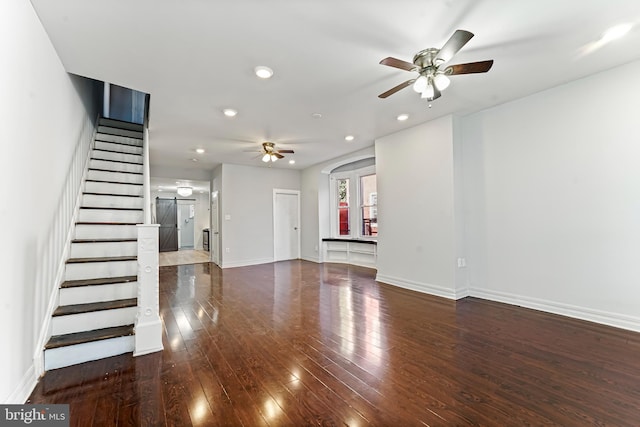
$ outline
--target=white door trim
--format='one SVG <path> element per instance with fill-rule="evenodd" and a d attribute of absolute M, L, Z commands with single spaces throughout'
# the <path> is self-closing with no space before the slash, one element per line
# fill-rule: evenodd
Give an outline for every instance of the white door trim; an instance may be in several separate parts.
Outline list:
<path fill-rule="evenodd" d="M 300 191 L 298 190 L 279 189 L 273 188 L 273 205 L 272 203 L 273 210 L 273 257 L 274 261 L 277 261 L 276 256 L 276 202 L 278 194 L 291 194 L 297 196 L 297 216 L 296 220 L 298 225 L 297 226 L 297 257 L 299 260 L 301 253 L 301 245 L 300 222 Z"/>
<path fill-rule="evenodd" d="M 211 204 L 210 221 L 209 245 L 210 255 L 210 260 L 214 263 L 219 266 L 221 265 L 220 242 L 220 190 L 211 191 L 210 206 Z"/>

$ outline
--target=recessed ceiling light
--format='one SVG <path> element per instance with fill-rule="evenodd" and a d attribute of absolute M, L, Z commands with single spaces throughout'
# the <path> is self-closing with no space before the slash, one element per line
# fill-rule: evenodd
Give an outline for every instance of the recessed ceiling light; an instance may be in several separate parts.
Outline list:
<path fill-rule="evenodd" d="M 161 189 L 156 190 L 159 192 L 160 192 L 164 191 Z"/>
<path fill-rule="evenodd" d="M 273 70 L 268 67 L 264 66 L 257 66 L 254 71 L 255 71 L 256 76 L 260 78 L 265 79 L 271 78 L 273 74 Z"/>
<path fill-rule="evenodd" d="M 291 159 L 290 161 L 289 159 L 289 164 L 295 164 L 295 160 Z"/>
<path fill-rule="evenodd" d="M 406 121 L 409 117 L 409 115 L 407 114 L 401 114 L 397 116 L 397 120 L 400 121 Z"/>
<path fill-rule="evenodd" d="M 197 150 L 196 148 L 196 152 L 199 154 L 202 154 L 206 151 L 202 148 L 198 148 Z"/>
<path fill-rule="evenodd" d="M 318 119 L 322 118 L 322 114 L 317 112 L 314 113 L 313 112 L 311 116 L 316 119 Z"/>
<path fill-rule="evenodd" d="M 192 158 L 191 161 L 194 162 L 198 162 L 198 159 L 196 158 Z"/>
<path fill-rule="evenodd" d="M 232 109 L 228 108 L 223 110 L 224 115 L 228 117 L 233 117 L 237 115 L 237 110 Z"/>
<path fill-rule="evenodd" d="M 354 140 L 354 136 L 352 135 L 348 135 L 343 138 L 347 141 L 352 141 Z"/>
<path fill-rule="evenodd" d="M 634 24 L 628 23 L 623 23 L 625 24 L 620 24 L 610 28 L 604 32 L 600 40 L 601 43 L 607 43 L 614 40 L 622 37 L 630 31 Z"/>

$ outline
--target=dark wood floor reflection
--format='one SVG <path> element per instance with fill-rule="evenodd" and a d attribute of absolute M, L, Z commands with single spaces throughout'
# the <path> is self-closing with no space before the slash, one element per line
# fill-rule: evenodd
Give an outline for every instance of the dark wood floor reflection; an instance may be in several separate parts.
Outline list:
<path fill-rule="evenodd" d="M 29 399 L 33 403 L 70 403 L 72 426 L 159 425 L 300 426 L 307 425 L 446 426 L 469 425 L 498 426 L 552 425 L 569 426 L 640 426 L 640 334 L 629 332 L 516 307 L 470 298 L 455 302 L 376 283 L 374 270 L 340 265 L 295 261 L 223 270 L 209 264 L 161 267 L 161 314 L 165 329 L 163 352 L 136 358 L 126 355 L 47 372 Z"/>

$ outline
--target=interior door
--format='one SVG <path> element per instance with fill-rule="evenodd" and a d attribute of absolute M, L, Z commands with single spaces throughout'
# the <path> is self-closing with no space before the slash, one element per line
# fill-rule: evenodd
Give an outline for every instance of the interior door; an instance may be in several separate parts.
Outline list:
<path fill-rule="evenodd" d="M 279 261 L 299 258 L 300 250 L 299 217 L 299 202 L 300 196 L 299 191 L 291 190 L 274 190 L 274 260 Z"/>
<path fill-rule="evenodd" d="M 156 198 L 156 213 L 157 221 L 160 225 L 159 232 L 159 252 L 174 251 L 178 251 L 177 218 L 177 203 L 176 199 L 164 199 Z"/>
<path fill-rule="evenodd" d="M 178 217 L 179 249 L 194 249 L 194 233 L 195 211 L 195 206 L 192 202 L 186 203 L 183 202 L 178 204 Z"/>

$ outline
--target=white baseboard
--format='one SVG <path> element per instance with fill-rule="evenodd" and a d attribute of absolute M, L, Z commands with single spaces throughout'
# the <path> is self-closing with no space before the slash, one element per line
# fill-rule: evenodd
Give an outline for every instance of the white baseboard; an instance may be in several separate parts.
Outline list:
<path fill-rule="evenodd" d="M 24 404 L 27 400 L 36 386 L 38 377 L 36 374 L 36 370 L 33 364 L 25 373 L 19 383 L 15 390 L 11 393 L 4 404 Z"/>
<path fill-rule="evenodd" d="M 640 317 L 626 315 L 583 307 L 542 299 L 503 292 L 474 288 L 470 288 L 470 296 L 490 300 L 542 311 L 588 321 L 637 332 L 640 332 Z"/>
<path fill-rule="evenodd" d="M 300 260 L 301 259 L 307 261 L 308 261 L 316 263 L 321 263 L 320 258 L 317 256 L 313 257 L 301 256 Z"/>
<path fill-rule="evenodd" d="M 255 265 L 270 263 L 274 262 L 273 258 L 260 258 L 262 259 L 244 260 L 231 262 L 227 262 L 223 261 L 220 267 L 224 269 L 225 268 L 231 268 L 248 266 Z"/>
<path fill-rule="evenodd" d="M 466 288 L 454 290 L 456 291 L 454 292 L 455 296 L 454 299 L 458 300 L 461 299 L 471 296 L 471 291 L 468 287 Z"/>
<path fill-rule="evenodd" d="M 457 299 L 457 295 L 452 289 L 426 283 L 419 282 L 383 275 L 377 274 L 376 281 L 423 293 L 425 293 L 450 299 Z"/>
<path fill-rule="evenodd" d="M 471 287 L 456 290 L 426 283 L 418 282 L 377 274 L 376 281 L 407 289 L 450 299 L 458 300 L 467 297 L 474 297 L 542 311 L 619 328 L 633 331 L 640 332 L 640 317 L 627 315 L 568 304 L 533 297 Z"/>

